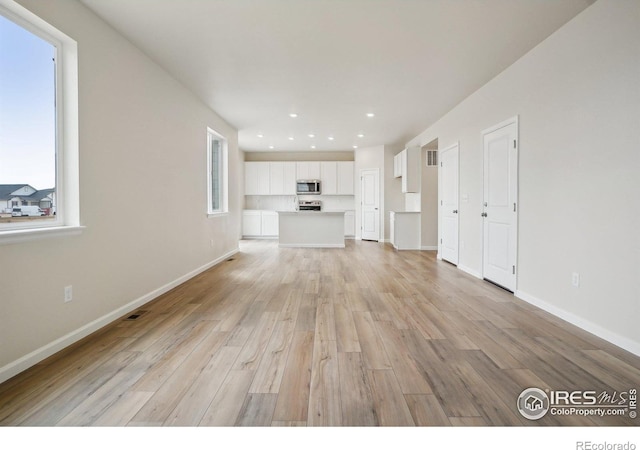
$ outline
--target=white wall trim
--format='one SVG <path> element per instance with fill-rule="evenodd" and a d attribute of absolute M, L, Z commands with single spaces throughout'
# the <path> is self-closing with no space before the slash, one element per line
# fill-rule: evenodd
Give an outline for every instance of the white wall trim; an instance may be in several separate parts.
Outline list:
<path fill-rule="evenodd" d="M 573 313 L 557 307 L 532 295 L 517 289 L 514 296 L 541 309 L 572 324 L 613 344 L 640 357 L 640 343 L 632 340 L 594 323 L 580 316 Z"/>
<path fill-rule="evenodd" d="M 482 273 L 476 271 L 466 266 L 458 264 L 460 265 L 456 266 L 461 270 L 468 274 L 469 274 L 479 279 L 483 279 Z"/>
<path fill-rule="evenodd" d="M 516 115 L 512 117 L 505 120 L 486 129 L 482 130 L 481 135 L 483 135 L 491 133 L 511 124 L 516 124 L 519 133 L 519 115 Z"/>
<path fill-rule="evenodd" d="M 0 245 L 7 244 L 13 244 L 27 242 L 42 239 L 75 236 L 82 234 L 82 233 L 85 228 L 84 226 L 62 226 L 58 227 L 33 228 L 27 229 L 0 231 Z"/>
<path fill-rule="evenodd" d="M 144 295 L 135 300 L 93 321 L 16 360 L 0 368 L 0 383 L 5 381 L 35 365 L 43 360 L 107 325 L 183 283 L 234 255 L 239 252 L 237 248 L 163 286 Z"/>

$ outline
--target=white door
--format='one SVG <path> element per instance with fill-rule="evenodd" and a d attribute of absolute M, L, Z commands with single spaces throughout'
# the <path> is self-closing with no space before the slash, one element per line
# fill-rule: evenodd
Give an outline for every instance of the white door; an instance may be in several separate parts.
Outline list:
<path fill-rule="evenodd" d="M 442 259 L 454 264 L 458 265 L 459 209 L 459 146 L 457 143 L 440 152 L 440 195 L 441 199 L 440 206 L 441 227 L 440 254 Z"/>
<path fill-rule="evenodd" d="M 378 169 L 366 169 L 361 171 L 361 239 L 366 240 L 379 241 L 380 220 L 379 201 L 379 174 Z"/>
<path fill-rule="evenodd" d="M 483 132 L 484 185 L 483 236 L 483 277 L 488 280 L 514 292 L 516 287 L 517 228 L 518 145 L 518 132 L 517 117 Z"/>

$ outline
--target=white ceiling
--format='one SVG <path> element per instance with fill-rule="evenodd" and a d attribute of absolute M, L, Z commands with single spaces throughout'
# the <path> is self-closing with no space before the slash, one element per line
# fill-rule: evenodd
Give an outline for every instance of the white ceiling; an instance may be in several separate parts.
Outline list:
<path fill-rule="evenodd" d="M 239 146 L 246 151 L 306 151 L 314 144 L 317 150 L 351 150 L 355 144 L 361 147 L 403 143 L 414 137 L 589 5 L 595 0 L 81 0 L 89 7 L 178 79 L 239 131 Z M 368 112 L 376 113 L 374 118 L 365 117 Z M 298 118 L 288 117 L 295 112 Z"/>

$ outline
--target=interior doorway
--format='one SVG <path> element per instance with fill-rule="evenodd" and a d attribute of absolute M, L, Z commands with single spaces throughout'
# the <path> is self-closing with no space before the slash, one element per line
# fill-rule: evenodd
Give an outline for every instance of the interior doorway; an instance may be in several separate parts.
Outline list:
<path fill-rule="evenodd" d="M 439 213 L 441 226 L 440 231 L 439 256 L 444 260 L 456 265 L 458 264 L 459 252 L 459 146 L 460 144 L 456 143 L 440 151 L 439 173 L 440 185 L 439 198 L 440 196 Z"/>
<path fill-rule="evenodd" d="M 360 171 L 361 189 L 361 240 L 380 241 L 380 200 L 379 177 L 379 169 L 364 169 Z"/>
<path fill-rule="evenodd" d="M 516 262 L 517 258 L 518 180 L 518 121 L 515 117 L 482 132 L 483 142 L 483 168 L 484 172 L 483 195 L 483 278 L 503 287 L 515 293 L 517 271 Z"/>

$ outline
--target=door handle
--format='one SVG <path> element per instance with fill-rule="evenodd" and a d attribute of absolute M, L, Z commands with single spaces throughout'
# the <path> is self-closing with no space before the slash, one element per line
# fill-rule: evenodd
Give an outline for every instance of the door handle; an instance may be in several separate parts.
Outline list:
<path fill-rule="evenodd" d="M 454 215 L 455 214 L 458 214 L 458 210 L 453 210 Z"/>
<path fill-rule="evenodd" d="M 487 217 L 487 213 L 486 212 L 482 212 L 484 213 L 481 213 L 482 218 L 483 217 Z"/>

